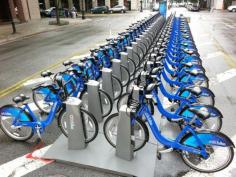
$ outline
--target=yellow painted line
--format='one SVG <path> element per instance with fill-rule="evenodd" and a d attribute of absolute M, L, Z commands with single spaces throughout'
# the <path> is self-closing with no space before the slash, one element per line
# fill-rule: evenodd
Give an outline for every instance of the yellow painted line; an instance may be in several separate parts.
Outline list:
<path fill-rule="evenodd" d="M 32 79 L 37 76 L 41 74 L 40 73 L 46 70 L 50 70 L 54 69 L 58 67 L 62 64 L 62 62 L 71 58 L 74 56 L 79 55 L 81 55 L 88 51 L 88 48 L 95 47 L 94 43 L 93 45 L 89 46 L 85 49 L 81 51 L 73 53 L 74 54 L 65 57 L 61 59 L 57 62 L 51 65 L 50 65 L 43 69 L 27 77 L 11 86 L 0 91 L 0 98 L 1 98 L 17 90 L 22 87 L 24 83 L 31 79 Z M 98 43 L 100 42 L 99 40 Z"/>
<path fill-rule="evenodd" d="M 32 79 L 37 76 L 42 72 L 45 70 L 49 70 L 57 68 L 62 62 L 74 56 L 74 55 L 78 55 L 82 52 L 78 52 L 74 53 L 74 54 L 63 58 L 57 62 L 39 71 L 38 71 L 30 76 L 25 78 L 24 79 L 9 87 L 0 91 L 0 98 L 9 94 L 13 92 L 14 91 L 15 91 L 23 86 L 23 82 L 24 83 L 29 80 Z"/>
<path fill-rule="evenodd" d="M 234 68 L 236 67 L 236 63 L 234 58 L 226 52 L 217 40 L 213 37 L 216 48 L 223 53 L 224 60 L 225 60 L 229 67 Z"/>

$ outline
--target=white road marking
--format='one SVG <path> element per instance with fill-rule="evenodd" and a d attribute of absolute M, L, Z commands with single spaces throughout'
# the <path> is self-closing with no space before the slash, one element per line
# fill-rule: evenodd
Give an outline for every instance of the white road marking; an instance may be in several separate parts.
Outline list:
<path fill-rule="evenodd" d="M 207 54 L 206 59 L 215 58 L 215 57 L 223 55 L 224 54 L 220 51 L 215 51 L 217 52 L 214 52 Z"/>
<path fill-rule="evenodd" d="M 216 77 L 214 77 L 210 78 L 210 85 L 215 85 L 219 83 L 221 83 L 232 78 L 236 76 L 236 70 L 235 68 L 231 68 L 233 69 L 230 69 L 222 73 L 216 75 Z"/>
<path fill-rule="evenodd" d="M 206 42 L 198 44 L 198 47 L 200 47 L 208 45 L 212 45 L 214 43 L 211 41 L 207 41 L 209 42 Z"/>
<path fill-rule="evenodd" d="M 31 172 L 48 164 L 54 162 L 52 161 L 40 160 L 40 159 L 46 152 L 51 146 L 52 145 L 50 145 L 35 151 L 32 155 L 33 158 L 27 158 L 27 154 L 13 160 L 1 165 L 0 168 L 0 176 L 3 177 L 20 177 L 25 175 Z"/>
<path fill-rule="evenodd" d="M 228 70 L 223 73 L 218 74 L 217 77 L 216 76 L 218 82 L 220 83 L 225 81 L 226 80 L 230 79 L 236 76 L 236 69 L 234 68 L 229 70 Z"/>

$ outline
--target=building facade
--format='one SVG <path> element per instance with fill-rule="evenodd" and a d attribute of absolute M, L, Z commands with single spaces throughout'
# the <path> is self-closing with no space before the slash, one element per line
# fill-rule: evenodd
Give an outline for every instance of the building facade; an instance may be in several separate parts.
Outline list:
<path fill-rule="evenodd" d="M 113 7 L 116 5 L 125 5 L 128 9 L 129 10 L 139 10 L 141 6 L 141 1 L 142 3 L 143 9 L 149 9 L 151 4 L 152 0 L 112 0 L 60 0 L 60 7 L 65 8 L 71 9 L 74 5 L 80 12 L 80 8 L 81 10 L 83 5 L 84 7 L 84 9 L 88 12 L 89 12 L 91 8 L 98 6 L 104 6 Z M 47 9 L 56 5 L 54 0 L 39 0 L 40 3 L 42 3 L 46 10 Z"/>
<path fill-rule="evenodd" d="M 40 16 L 39 5 L 38 0 L 3 0 L 5 1 L 0 1 L 0 21 L 8 21 L 12 18 L 16 21 L 22 22 L 26 22 L 30 20 L 36 19 L 40 19 L 41 18 Z"/>

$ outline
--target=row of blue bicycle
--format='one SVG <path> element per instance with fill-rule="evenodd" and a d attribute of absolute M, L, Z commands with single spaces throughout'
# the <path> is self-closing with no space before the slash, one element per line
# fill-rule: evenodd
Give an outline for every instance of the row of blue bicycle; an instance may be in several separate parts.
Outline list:
<path fill-rule="evenodd" d="M 103 85 L 102 74 L 102 68 L 112 68 L 113 63 L 112 59 L 121 59 L 121 52 L 127 52 L 127 47 L 132 46 L 135 41 L 142 35 L 150 33 L 149 36 L 138 43 L 138 51 L 132 53 L 137 57 L 128 58 L 128 67 L 121 64 L 120 68 L 122 75 L 120 78 L 112 74 L 112 83 L 114 91 L 113 100 L 104 90 L 99 89 L 99 93 L 103 118 L 107 117 L 103 125 L 104 134 L 108 142 L 114 147 L 116 146 L 117 127 L 119 120 L 119 113 L 111 114 L 113 108 L 113 104 L 117 102 L 117 110 L 125 104 L 136 113 L 131 115 L 131 123 L 134 129 L 135 136 L 135 151 L 141 149 L 149 140 L 149 129 L 160 143 L 167 149 L 179 152 L 184 162 L 193 169 L 198 171 L 207 173 L 219 171 L 227 167 L 232 161 L 234 154 L 232 141 L 225 135 L 219 132 L 221 128 L 223 115 L 220 112 L 214 105 L 214 95 L 208 87 L 208 81 L 199 55 L 195 46 L 187 20 L 183 17 L 176 17 L 172 15 L 168 18 L 160 32 L 158 22 L 161 17 L 157 14 L 133 24 L 116 38 L 107 39 L 107 44 L 99 46 L 99 49 L 90 49 L 90 55 L 82 59 L 78 62 L 67 61 L 63 62 L 66 70 L 56 73 L 49 71 L 45 71 L 41 73 L 42 77 L 49 78 L 50 82 L 39 85 L 32 89 L 33 93 L 33 101 L 40 111 L 40 115 L 36 115 L 30 108 L 28 103 L 29 97 L 21 94 L 13 98 L 14 104 L 4 106 L 0 108 L 0 128 L 10 137 L 19 141 L 26 141 L 36 133 L 39 137 L 57 116 L 58 125 L 65 136 L 68 136 L 68 117 L 64 102 L 69 96 L 81 98 L 82 102 L 82 106 L 80 110 L 86 130 L 86 144 L 95 139 L 98 133 L 98 124 L 95 118 L 88 110 L 88 99 L 87 84 L 88 80 L 95 80 Z M 158 110 L 167 120 L 178 124 L 181 131 L 174 140 L 170 140 L 162 135 L 154 118 L 155 110 Z M 165 109 L 159 95 L 161 92 L 174 106 L 170 109 Z M 139 89 L 139 98 L 134 97 L 134 86 Z M 157 151 L 158 158 L 161 158 L 161 151 Z"/>
<path fill-rule="evenodd" d="M 131 111 L 131 126 L 133 126 L 135 143 L 134 147 L 134 151 L 140 150 L 149 140 L 149 129 L 158 142 L 163 144 L 163 148 L 157 150 L 157 156 L 160 160 L 162 152 L 168 152 L 175 151 L 179 153 L 185 164 L 191 168 L 201 172 L 210 173 L 219 171 L 227 167 L 231 163 L 234 156 L 234 144 L 228 136 L 220 132 L 223 117 L 220 111 L 214 105 L 214 95 L 209 88 L 208 79 L 203 68 L 201 59 L 196 47 L 186 18 L 182 16 L 178 17 L 172 14 L 167 20 L 160 33 L 156 37 L 153 43 L 147 52 L 141 64 L 134 75 L 135 77 L 131 79 L 126 88 L 127 93 L 123 94 L 119 99 L 117 103 L 118 111 L 122 105 L 126 104 Z M 179 125 L 180 130 L 175 139 L 169 139 L 162 134 L 159 126 L 156 122 L 155 110 L 159 111 L 161 115 L 169 121 Z M 103 128 L 105 137 L 110 144 L 114 147 L 116 146 L 117 130 L 119 119 L 119 112 L 109 116 L 106 120 Z M 173 104 L 169 109 L 164 107 L 160 97 L 160 93 Z"/>
<path fill-rule="evenodd" d="M 102 68 L 112 68 L 112 59 L 120 59 L 120 52 L 125 52 L 127 46 L 131 46 L 131 43 L 136 41 L 136 38 L 140 35 L 155 22 L 159 18 L 159 14 L 154 14 L 149 17 L 132 24 L 124 33 L 120 33 L 117 38 L 107 39 L 107 45 L 102 45 L 97 49 L 90 49 L 90 56 L 81 59 L 79 63 L 68 61 L 62 62 L 66 70 L 56 73 L 49 71 L 45 71 L 41 73 L 41 76 L 50 80 L 50 82 L 46 82 L 38 85 L 32 89 L 33 95 L 33 101 L 40 111 L 38 115 L 31 109 L 28 102 L 30 98 L 23 94 L 18 95 L 12 99 L 14 104 L 6 105 L 0 108 L 0 126 L 6 135 L 15 140 L 22 141 L 26 141 L 36 134 L 41 138 L 41 134 L 44 133 L 46 127 L 51 124 L 54 119 L 57 117 L 58 125 L 65 136 L 68 136 L 68 116 L 66 110 L 65 102 L 69 96 L 72 97 L 79 97 L 82 101 L 82 105 L 80 112 L 86 127 L 86 143 L 88 143 L 95 139 L 98 133 L 98 124 L 95 118 L 88 110 L 88 99 L 87 84 L 88 80 L 96 80 L 102 84 Z M 136 65 L 132 59 L 129 59 L 129 68 L 121 65 L 122 80 L 118 78 L 114 75 L 112 75 L 112 82 L 114 90 L 114 100 L 118 99 L 123 94 L 123 87 L 127 85 L 132 75 L 135 71 Z M 104 117 L 108 116 L 111 112 L 113 107 L 113 101 L 107 93 L 104 90 L 100 89 L 98 91 L 101 103 L 102 115 Z"/>

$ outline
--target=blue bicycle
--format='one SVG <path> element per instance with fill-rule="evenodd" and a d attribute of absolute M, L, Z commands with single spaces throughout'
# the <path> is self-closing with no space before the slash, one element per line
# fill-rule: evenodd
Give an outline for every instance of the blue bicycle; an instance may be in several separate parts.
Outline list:
<path fill-rule="evenodd" d="M 87 111 L 88 109 L 88 94 L 87 90 L 86 79 L 83 74 L 76 69 L 75 69 L 71 67 L 66 70 L 67 71 L 57 73 L 54 77 L 53 79 L 54 83 L 52 86 L 57 89 L 61 90 L 68 93 L 70 93 L 66 95 L 73 97 L 77 97 L 81 99 L 82 101 L 82 105 Z M 53 104 L 53 100 L 48 99 L 48 97 L 51 93 L 51 90 L 43 85 L 43 87 L 40 85 L 33 88 L 33 100 L 36 105 L 42 112 L 49 113 Z M 104 91 L 100 89 L 98 91 L 100 99 L 101 99 L 102 116 L 105 117 L 109 115 L 111 113 L 112 109 L 112 101 L 109 95 Z M 42 72 L 41 76 L 45 77 L 49 77 L 54 74 L 50 72 Z M 58 81 L 56 78 L 60 78 L 59 77 L 62 79 Z M 73 83 L 71 84 L 65 84 L 67 83 Z"/>
<path fill-rule="evenodd" d="M 193 117 L 192 121 L 185 125 L 185 126 L 179 133 L 175 139 L 170 139 L 163 136 L 156 123 L 155 119 L 152 115 L 146 102 L 144 101 L 140 103 L 139 100 L 132 99 L 132 93 L 128 100 L 128 108 L 133 109 L 134 114 L 131 114 L 131 125 L 134 130 L 134 139 L 135 143 L 134 147 L 134 151 L 141 149 L 145 145 L 149 138 L 149 134 L 148 129 L 146 125 L 142 120 L 143 115 L 145 117 L 152 132 L 157 141 L 164 145 L 165 149 L 169 149 L 171 151 L 176 150 L 174 151 L 179 152 L 184 162 L 191 168 L 200 172 L 209 173 L 216 172 L 222 170 L 227 167 L 231 163 L 234 156 L 234 152 L 233 148 L 235 147 L 232 141 L 225 134 L 217 132 L 203 131 L 196 131 L 194 126 L 191 126 L 196 119 L 196 117 Z M 114 147 L 116 147 L 117 128 L 119 120 L 119 114 L 117 113 L 108 117 L 105 122 L 103 129 L 105 137 L 109 143 Z M 150 84 L 147 88 L 143 89 L 144 92 L 140 95 L 144 95 L 147 100 L 153 97 L 149 93 L 158 86 L 155 84 Z M 207 116 L 204 111 L 192 109 L 197 114 L 203 116 Z M 156 153 L 160 160 L 161 151 Z"/>
<path fill-rule="evenodd" d="M 0 127 L 7 136 L 15 140 L 20 141 L 25 141 L 31 138 L 36 133 L 41 139 L 41 134 L 45 133 L 45 128 L 50 125 L 57 116 L 57 112 L 59 112 L 58 121 L 58 125 L 65 136 L 68 136 L 68 121 L 69 117 L 66 113 L 65 107 L 63 103 L 67 97 L 65 93 L 51 85 L 45 86 L 40 86 L 46 89 L 50 89 L 50 94 L 46 97 L 52 102 L 52 106 L 50 111 L 46 118 L 41 115 L 36 115 L 29 106 L 27 100 L 30 98 L 22 94 L 13 98 L 14 105 L 12 104 L 6 105 L 0 108 Z M 88 143 L 94 140 L 98 133 L 98 124 L 96 120 L 92 114 L 82 108 L 80 110 L 82 119 L 85 127 L 86 132 L 86 138 L 85 142 Z"/>

